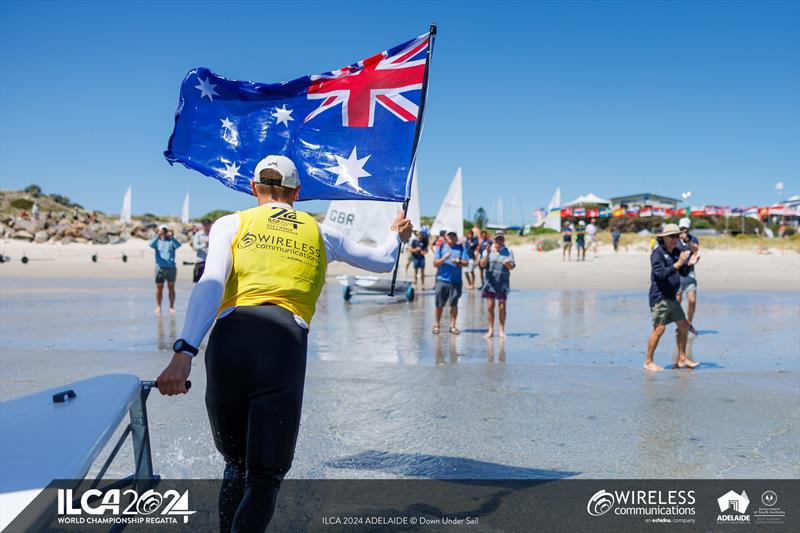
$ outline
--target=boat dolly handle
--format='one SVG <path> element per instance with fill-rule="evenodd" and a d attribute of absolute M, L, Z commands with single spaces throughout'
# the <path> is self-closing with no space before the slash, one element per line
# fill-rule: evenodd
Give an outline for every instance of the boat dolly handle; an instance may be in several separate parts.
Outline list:
<path fill-rule="evenodd" d="M 158 382 L 156 381 L 142 381 L 142 387 L 146 389 L 157 388 L 158 390 Z M 188 379 L 185 383 L 185 386 L 188 391 L 192 386 L 192 382 Z"/>

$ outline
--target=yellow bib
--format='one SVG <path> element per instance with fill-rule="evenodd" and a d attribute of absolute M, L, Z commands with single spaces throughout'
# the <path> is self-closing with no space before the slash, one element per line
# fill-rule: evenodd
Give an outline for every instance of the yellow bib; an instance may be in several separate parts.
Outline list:
<path fill-rule="evenodd" d="M 269 302 L 285 308 L 310 323 L 315 310 L 317 300 L 324 285 L 327 261 L 322 234 L 316 221 L 306 213 L 275 205 L 263 205 L 239 213 L 240 227 L 232 243 L 232 265 L 218 314 L 225 309 L 236 306 L 254 306 Z"/>

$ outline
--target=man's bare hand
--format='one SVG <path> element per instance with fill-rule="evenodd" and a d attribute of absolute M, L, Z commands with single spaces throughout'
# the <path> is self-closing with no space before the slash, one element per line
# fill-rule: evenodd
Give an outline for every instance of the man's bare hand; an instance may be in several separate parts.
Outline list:
<path fill-rule="evenodd" d="M 691 254 L 691 252 L 687 250 L 685 250 L 680 253 L 678 261 L 681 265 L 681 266 L 686 263 L 686 262 L 689 258 Z"/>
<path fill-rule="evenodd" d="M 397 216 L 391 227 L 392 230 L 396 230 L 400 237 L 401 241 L 405 242 L 409 240 L 413 231 L 413 226 L 410 220 L 406 218 L 402 210 Z"/>
<path fill-rule="evenodd" d="M 159 393 L 170 396 L 180 394 L 185 394 L 187 390 L 185 385 L 191 371 L 191 363 L 192 357 L 184 353 L 176 352 L 168 366 L 164 370 L 157 378 Z"/>

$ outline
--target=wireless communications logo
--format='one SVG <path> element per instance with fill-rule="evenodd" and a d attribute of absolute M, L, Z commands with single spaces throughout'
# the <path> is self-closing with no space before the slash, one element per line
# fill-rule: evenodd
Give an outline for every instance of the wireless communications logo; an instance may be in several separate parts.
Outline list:
<path fill-rule="evenodd" d="M 694 523 L 695 507 L 695 495 L 693 490 L 624 490 L 614 491 L 600 490 L 590 497 L 587 506 L 587 513 L 592 516 L 599 517 L 608 514 L 612 514 L 616 516 L 642 517 L 646 523 Z"/>
<path fill-rule="evenodd" d="M 58 489 L 58 524 L 126 524 L 158 524 L 163 525 L 178 524 L 178 518 L 182 518 L 182 523 L 188 523 L 189 517 L 197 512 L 189 510 L 188 489 L 181 494 L 176 490 L 166 490 L 163 494 L 152 489 L 140 494 L 132 489 L 110 489 L 103 491 L 96 489 L 89 489 L 80 496 L 79 501 L 75 500 L 73 489 Z"/>
<path fill-rule="evenodd" d="M 591 497 L 587 505 L 587 512 L 593 516 L 600 516 L 608 512 L 614 506 L 614 496 L 610 493 L 604 490 L 600 490 Z"/>

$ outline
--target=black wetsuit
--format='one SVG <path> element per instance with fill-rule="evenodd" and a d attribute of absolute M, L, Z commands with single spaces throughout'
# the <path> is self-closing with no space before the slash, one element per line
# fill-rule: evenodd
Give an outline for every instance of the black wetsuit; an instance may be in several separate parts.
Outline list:
<path fill-rule="evenodd" d="M 264 531 L 272 517 L 280 484 L 291 466 L 300 422 L 306 362 L 308 330 L 298 325 L 290 311 L 275 305 L 267 304 L 259 306 L 242 306 L 217 321 L 211 333 L 205 355 L 207 386 L 205 399 L 216 447 L 227 462 L 219 498 L 220 530 L 239 532 Z"/>

